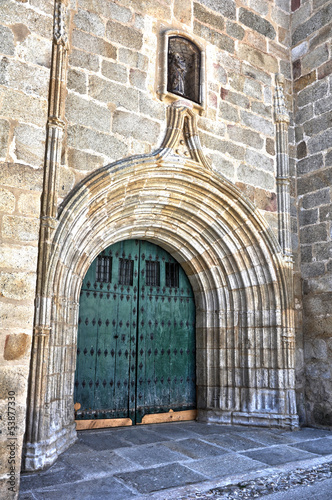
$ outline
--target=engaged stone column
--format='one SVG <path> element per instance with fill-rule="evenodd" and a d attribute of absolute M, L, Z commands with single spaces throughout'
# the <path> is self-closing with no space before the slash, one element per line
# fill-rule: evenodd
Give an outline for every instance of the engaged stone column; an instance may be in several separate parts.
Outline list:
<path fill-rule="evenodd" d="M 276 180 L 277 188 L 279 239 L 283 254 L 286 259 L 292 261 L 291 229 L 290 214 L 290 190 L 289 167 L 288 142 L 288 129 L 290 120 L 288 112 L 286 108 L 283 90 L 284 78 L 283 74 L 276 74 L 276 86 L 274 98 L 276 130 L 276 153 L 277 173 Z"/>
<path fill-rule="evenodd" d="M 39 457 L 41 453 L 45 454 L 45 449 L 49 435 L 43 424 L 45 414 L 48 410 L 45 399 L 47 372 L 49 356 L 51 326 L 50 328 L 51 298 L 47 280 L 52 238 L 57 226 L 58 179 L 61 156 L 63 132 L 65 125 L 64 118 L 67 69 L 68 40 L 65 26 L 66 6 L 66 0 L 57 0 L 55 4 L 54 17 L 54 28 L 48 121 L 47 126 L 46 151 L 44 169 L 44 178 L 42 199 L 37 280 L 34 333 L 29 385 L 25 450 L 23 460 L 23 469 L 28 470 L 34 470 L 45 465 Z"/>

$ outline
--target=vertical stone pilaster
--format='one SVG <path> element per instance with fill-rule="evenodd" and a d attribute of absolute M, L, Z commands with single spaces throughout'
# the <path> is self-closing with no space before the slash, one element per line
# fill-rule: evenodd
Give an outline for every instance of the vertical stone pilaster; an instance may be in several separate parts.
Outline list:
<path fill-rule="evenodd" d="M 43 414 L 47 410 L 45 402 L 46 383 L 49 354 L 51 329 L 50 324 L 50 293 L 47 280 L 52 238 L 58 224 L 56 216 L 57 212 L 59 167 L 61 159 L 62 141 L 65 124 L 64 120 L 67 67 L 68 41 L 65 25 L 66 9 L 66 0 L 56 0 L 54 10 L 54 25 L 52 58 L 47 129 L 41 216 L 35 309 L 35 319 L 33 345 L 30 372 L 25 451 L 23 459 L 23 467 L 27 470 L 35 469 L 38 464 L 38 443 L 44 440 Z"/>
<path fill-rule="evenodd" d="M 279 242 L 281 246 L 284 257 L 292 262 L 291 228 L 290 215 L 290 188 L 289 167 L 288 138 L 289 116 L 286 108 L 283 90 L 284 79 L 283 75 L 279 74 L 276 77 L 276 86 L 274 98 L 276 130 L 276 152 L 277 174 L 276 178 L 278 206 L 278 230 Z"/>

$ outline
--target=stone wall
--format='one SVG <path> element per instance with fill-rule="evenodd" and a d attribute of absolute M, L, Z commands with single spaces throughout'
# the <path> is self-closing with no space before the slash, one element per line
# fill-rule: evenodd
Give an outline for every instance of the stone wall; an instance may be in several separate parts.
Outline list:
<path fill-rule="evenodd" d="M 0 417 L 0 428 L 2 432 L 0 436 L 0 482 L 1 498 L 13 498 L 16 493 L 8 488 L 18 489 L 22 442 L 25 426 L 25 413 L 34 307 L 39 225 L 40 201 L 43 179 L 43 165 L 45 150 L 45 128 L 48 104 L 49 71 L 51 56 L 51 38 L 53 23 L 53 0 L 35 0 L 28 3 L 9 0 L 2 0 L 0 8 L 0 218 Z M 9 438 L 14 438 L 14 445 L 8 448 Z M 14 421 L 16 427 L 10 426 Z"/>
<path fill-rule="evenodd" d="M 331 341 L 332 329 L 332 305 L 331 294 L 332 288 L 331 195 L 332 173 L 332 69 L 331 34 L 332 2 L 316 0 L 312 2 L 304 0 L 292 2 L 292 53 L 294 82 L 293 86 L 296 124 L 295 136 L 297 163 L 297 182 L 299 233 L 301 249 L 301 271 L 303 282 L 303 303 L 304 311 L 303 324 L 305 365 L 304 372 L 306 422 L 310 425 L 332 426 L 332 345 Z"/>

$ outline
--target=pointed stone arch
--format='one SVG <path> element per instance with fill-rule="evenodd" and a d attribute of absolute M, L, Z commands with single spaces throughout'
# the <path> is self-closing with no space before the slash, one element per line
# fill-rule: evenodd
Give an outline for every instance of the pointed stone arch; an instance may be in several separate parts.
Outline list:
<path fill-rule="evenodd" d="M 196 301 L 197 383 L 198 418 L 205 421 L 232 424 L 275 426 L 294 428 L 298 425 L 295 403 L 294 380 L 294 337 L 291 283 L 292 270 L 290 262 L 283 259 L 280 247 L 270 228 L 257 210 L 234 185 L 212 169 L 201 151 L 193 112 L 186 107 L 178 105 L 168 109 L 168 127 L 162 147 L 153 154 L 128 158 L 102 168 L 88 176 L 69 196 L 61 208 L 49 258 L 44 273 L 46 296 L 38 298 L 36 312 L 37 324 L 33 354 L 25 462 L 26 470 L 35 470 L 53 462 L 57 456 L 75 440 L 73 401 L 73 380 L 75 369 L 79 294 L 83 278 L 92 261 L 105 248 L 118 241 L 129 239 L 146 239 L 164 248 L 181 263 L 191 282 Z"/>

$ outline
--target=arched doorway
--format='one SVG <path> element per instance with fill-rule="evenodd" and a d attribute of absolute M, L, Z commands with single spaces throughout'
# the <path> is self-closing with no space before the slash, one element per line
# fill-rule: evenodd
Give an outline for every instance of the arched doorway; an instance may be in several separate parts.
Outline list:
<path fill-rule="evenodd" d="M 157 418 L 169 412 L 180 412 L 184 419 L 190 418 L 196 405 L 195 366 L 195 309 L 193 293 L 189 280 L 179 263 L 165 250 L 150 242 L 135 239 L 123 241 L 113 244 L 100 253 L 92 263 L 83 281 L 80 298 L 74 399 L 76 408 L 75 417 L 79 428 L 112 426 L 151 422 L 151 415 L 159 414 Z"/>

